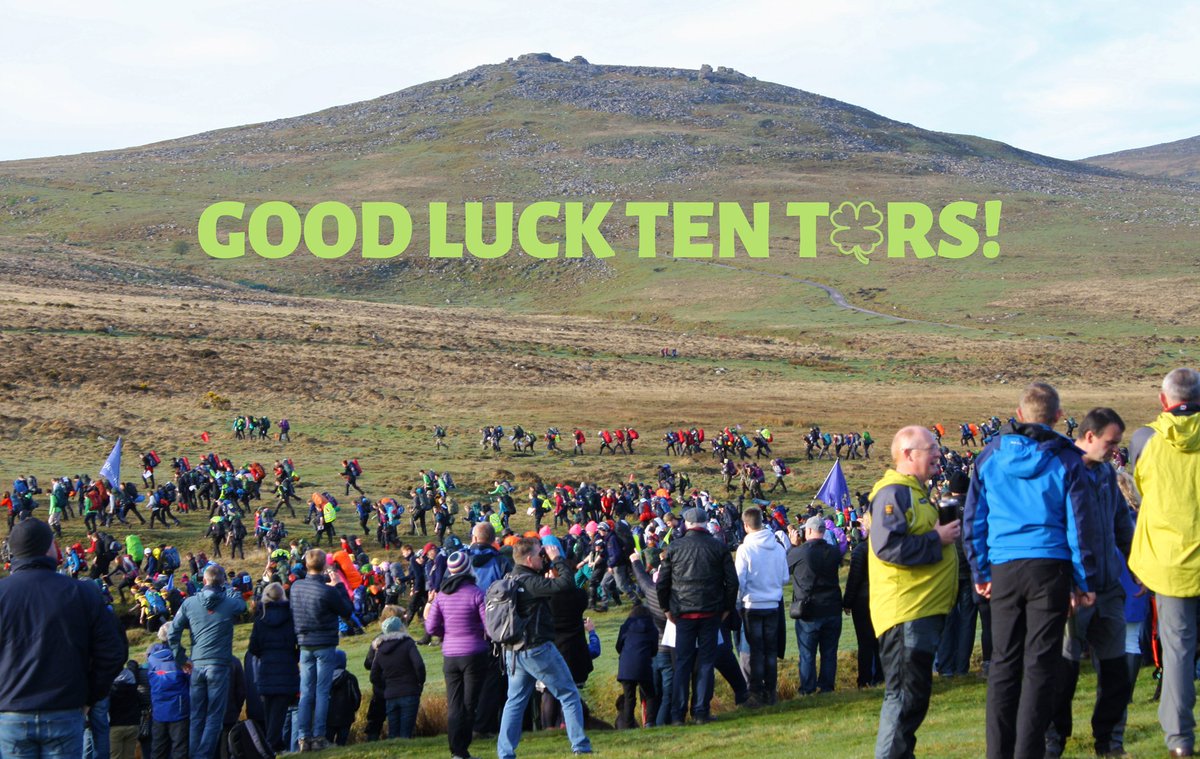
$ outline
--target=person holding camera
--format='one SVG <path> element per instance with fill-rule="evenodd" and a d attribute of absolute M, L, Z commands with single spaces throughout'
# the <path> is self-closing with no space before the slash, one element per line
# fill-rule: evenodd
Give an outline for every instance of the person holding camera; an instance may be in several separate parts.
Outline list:
<path fill-rule="evenodd" d="M 321 750 L 330 744 L 326 737 L 333 678 L 336 667 L 336 649 L 339 639 L 338 618 L 350 619 L 355 612 L 345 589 L 329 585 L 333 574 L 324 551 L 315 548 L 307 551 L 304 556 L 307 575 L 291 584 L 290 595 L 294 626 L 300 650 L 300 695 L 297 731 L 301 750 Z"/>
<path fill-rule="evenodd" d="M 875 753 L 876 759 L 897 759 L 914 756 L 916 732 L 927 713 L 931 694 L 934 657 L 947 615 L 955 601 L 957 586 L 957 555 L 954 545 L 961 532 L 959 520 L 940 523 L 938 510 L 931 503 L 928 484 L 940 471 L 941 450 L 932 431 L 916 425 L 899 429 L 891 443 L 893 465 L 873 487 L 870 496 L 869 566 L 871 618 L 879 639 L 885 686 Z"/>
<path fill-rule="evenodd" d="M 802 542 L 796 525 L 789 525 L 789 539 L 793 546 L 787 553 L 787 566 L 793 585 L 793 600 L 790 616 L 794 619 L 799 657 L 799 682 L 801 695 L 834 691 L 837 666 L 837 648 L 842 629 L 841 607 L 842 598 L 838 575 L 842 557 L 838 548 L 824 539 L 826 526 L 822 516 L 816 515 L 805 521 Z M 820 654 L 819 675 L 817 668 L 818 650 Z"/>

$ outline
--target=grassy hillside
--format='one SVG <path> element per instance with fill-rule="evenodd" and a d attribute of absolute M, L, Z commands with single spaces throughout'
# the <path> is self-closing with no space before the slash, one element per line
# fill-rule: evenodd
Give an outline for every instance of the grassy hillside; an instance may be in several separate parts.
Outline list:
<path fill-rule="evenodd" d="M 1196 308 L 1158 310 L 1156 293 L 1175 286 L 1185 299 L 1197 283 L 1194 193 L 1180 186 L 1041 156 L 981 138 L 929 132 L 828 98 L 722 69 L 714 72 L 554 62 L 526 56 L 366 101 L 280 121 L 232 128 L 128 150 L 0 163 L 0 246 L 15 270 L 81 268 L 124 286 L 154 281 L 183 286 L 204 285 L 415 304 L 490 307 L 525 313 L 585 314 L 620 320 L 635 318 L 680 330 L 764 333 L 787 337 L 817 329 L 827 334 L 889 323 L 836 309 L 824 294 L 796 279 L 814 280 L 840 288 L 852 303 L 889 314 L 964 326 L 967 334 L 1010 333 L 1036 336 L 1191 335 L 1197 325 Z M 773 204 L 770 260 L 733 259 L 736 270 L 673 261 L 670 225 L 658 225 L 659 260 L 637 260 L 633 224 L 615 217 L 602 229 L 620 253 L 610 260 L 537 262 L 515 252 L 498 261 L 429 261 L 424 248 L 427 203 L 543 199 L 769 201 Z M 302 252 L 282 261 L 208 259 L 195 244 L 199 212 L 215 200 L 286 200 L 302 210 L 324 200 L 401 202 L 414 211 L 414 247 L 398 259 L 320 261 Z M 798 259 L 796 224 L 782 213 L 786 200 L 924 201 L 937 208 L 955 199 L 1004 201 L 998 259 L 877 260 L 867 268 L 823 243 L 817 259 Z M 458 235 L 462 212 L 451 214 L 451 236 Z M 1088 305 L 1102 291 L 1105 307 Z"/>
<path fill-rule="evenodd" d="M 1167 143 L 1091 157 L 1084 160 L 1086 164 L 1141 175 L 1164 177 L 1192 182 L 1200 180 L 1200 135 Z"/>

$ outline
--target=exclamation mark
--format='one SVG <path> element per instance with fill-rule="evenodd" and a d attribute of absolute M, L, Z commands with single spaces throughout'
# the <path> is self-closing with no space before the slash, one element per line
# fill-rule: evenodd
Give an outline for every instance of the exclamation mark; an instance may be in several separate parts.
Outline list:
<path fill-rule="evenodd" d="M 988 238 L 997 238 L 999 231 L 1001 208 L 1001 200 L 985 201 L 985 233 Z M 983 243 L 982 252 L 985 257 L 992 258 L 998 257 L 1000 253 L 1000 243 L 994 239 Z"/>

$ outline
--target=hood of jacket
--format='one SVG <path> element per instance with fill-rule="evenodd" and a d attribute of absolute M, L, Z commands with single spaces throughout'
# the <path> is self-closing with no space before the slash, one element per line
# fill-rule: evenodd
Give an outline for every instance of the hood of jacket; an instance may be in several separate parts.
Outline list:
<path fill-rule="evenodd" d="M 271 628 L 277 628 L 285 625 L 292 626 L 293 620 L 289 602 L 283 601 L 281 602 L 267 602 L 264 606 L 264 612 L 261 619 L 262 624 Z"/>
<path fill-rule="evenodd" d="M 381 654 L 389 653 L 397 649 L 407 640 L 411 640 L 410 633 L 406 632 L 398 632 L 384 633 L 378 636 L 373 645 L 377 645 L 377 651 Z"/>
<path fill-rule="evenodd" d="M 206 610 L 213 611 L 219 606 L 223 599 L 227 597 L 223 588 L 206 587 L 199 594 L 202 603 Z"/>
<path fill-rule="evenodd" d="M 773 531 L 764 524 L 764 529 L 759 530 L 752 532 L 747 532 L 742 544 L 757 549 L 769 548 L 773 545 L 778 545 Z"/>
<path fill-rule="evenodd" d="M 450 575 L 443 579 L 439 589 L 439 593 L 447 595 L 451 595 L 458 590 L 465 584 L 475 584 L 475 577 L 469 572 L 463 572 L 456 575 Z"/>
<path fill-rule="evenodd" d="M 468 549 L 471 557 L 471 567 L 481 567 L 486 565 L 491 561 L 499 557 L 500 553 L 492 546 L 487 546 L 473 545 Z"/>
<path fill-rule="evenodd" d="M 1153 429 L 1169 444 L 1176 449 L 1182 452 L 1192 453 L 1200 451 L 1200 413 L 1192 412 L 1192 404 L 1186 404 L 1182 407 L 1177 407 L 1179 411 L 1165 412 L 1148 425 Z"/>
<path fill-rule="evenodd" d="M 1043 476 L 1046 468 L 1052 464 L 1063 449 L 1071 448 L 1075 445 L 1070 439 L 1041 424 L 1026 424 L 1019 423 L 1007 425 L 1001 429 L 1001 437 L 995 455 L 998 461 L 1003 463 L 1004 471 L 1022 479 L 1033 479 Z"/>

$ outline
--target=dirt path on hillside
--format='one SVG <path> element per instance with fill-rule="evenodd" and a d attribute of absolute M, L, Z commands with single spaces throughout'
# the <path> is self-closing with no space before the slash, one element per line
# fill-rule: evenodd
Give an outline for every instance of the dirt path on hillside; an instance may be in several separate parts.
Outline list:
<path fill-rule="evenodd" d="M 876 311 L 849 303 L 842 292 L 831 286 L 790 274 L 755 270 L 721 263 L 700 260 L 676 259 L 682 261 L 708 265 L 753 275 L 778 278 L 796 282 L 821 290 L 826 293 L 837 307 L 871 316 L 879 317 L 892 322 L 919 324 L 966 330 L 979 331 L 977 327 L 896 316 Z M 995 329 L 987 331 L 995 333 Z"/>

